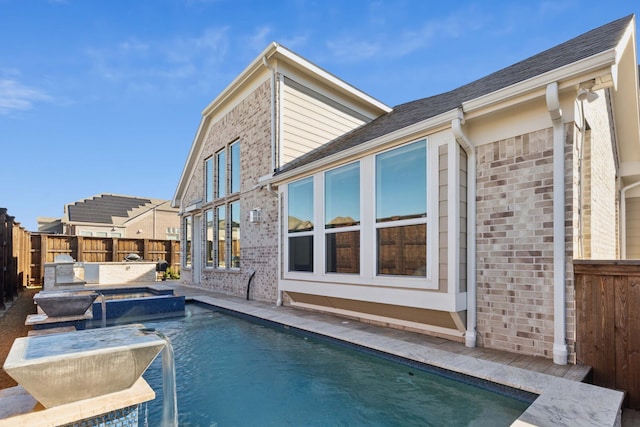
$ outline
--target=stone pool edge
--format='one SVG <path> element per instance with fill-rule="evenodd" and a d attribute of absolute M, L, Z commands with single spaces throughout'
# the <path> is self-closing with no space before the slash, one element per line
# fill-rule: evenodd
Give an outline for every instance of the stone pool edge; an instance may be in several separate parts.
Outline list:
<path fill-rule="evenodd" d="M 490 381 L 499 384 L 537 394 L 539 396 L 512 425 L 519 426 L 620 426 L 624 393 L 584 383 L 472 357 L 418 345 L 391 337 L 372 333 L 337 324 L 329 324 L 314 319 L 302 318 L 280 311 L 275 307 L 263 308 L 208 296 L 192 296 L 191 300 L 205 304 L 230 310 L 354 344 L 458 373 Z"/>

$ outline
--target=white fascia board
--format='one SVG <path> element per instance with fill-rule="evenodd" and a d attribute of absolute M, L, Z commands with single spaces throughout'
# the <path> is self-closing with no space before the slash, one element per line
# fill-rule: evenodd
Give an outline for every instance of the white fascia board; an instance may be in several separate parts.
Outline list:
<path fill-rule="evenodd" d="M 560 88 L 567 87 L 560 82 L 581 75 L 600 70 L 607 70 L 604 72 L 609 72 L 612 66 L 616 64 L 617 55 L 615 50 L 609 50 L 577 62 L 572 63 L 562 67 L 554 69 L 548 72 L 477 98 L 462 103 L 463 110 L 465 114 L 494 106 L 514 98 L 537 93 L 543 93 L 548 83 L 559 82 Z"/>
<path fill-rule="evenodd" d="M 393 142 L 413 136 L 419 137 L 421 133 L 425 136 L 431 133 L 435 133 L 443 129 L 450 127 L 450 121 L 458 116 L 458 110 L 456 109 L 414 124 L 358 145 L 294 169 L 275 176 L 271 179 L 271 183 L 281 183 L 290 181 L 301 175 L 307 175 L 313 171 L 336 163 L 342 160 L 373 151 L 377 148 Z"/>
<path fill-rule="evenodd" d="M 267 48 L 260 53 L 229 85 L 202 111 L 202 115 L 205 116 L 209 114 L 221 105 L 229 98 L 233 96 L 235 92 L 246 80 L 250 79 L 253 74 L 257 70 L 264 66 L 263 63 L 263 58 L 269 58 L 276 52 L 279 47 L 277 43 L 273 42 L 267 46 Z"/>
<path fill-rule="evenodd" d="M 189 176 L 189 173 L 192 169 L 196 158 L 202 148 L 201 140 L 203 136 L 202 134 L 205 127 L 205 123 L 209 123 L 207 117 L 203 117 L 201 120 L 197 131 L 191 146 L 177 186 L 172 200 L 171 201 L 171 207 L 177 208 L 181 207 L 183 193 L 187 184 Z"/>
<path fill-rule="evenodd" d="M 616 63 L 618 63 L 623 55 L 627 45 L 631 41 L 636 41 L 634 36 L 635 32 L 635 15 L 627 28 L 616 48 Z M 636 45 L 633 46 L 634 57 L 636 56 Z M 637 60 L 634 59 L 634 63 L 637 64 Z"/>
<path fill-rule="evenodd" d="M 259 69 L 264 66 L 263 59 L 277 58 L 288 62 L 321 80 L 352 96 L 357 98 L 379 109 L 383 112 L 389 112 L 393 109 L 374 98 L 359 90 L 330 73 L 296 54 L 278 43 L 273 42 L 248 65 L 216 98 L 203 110 L 202 114 L 207 115 L 234 94 L 235 91 Z"/>

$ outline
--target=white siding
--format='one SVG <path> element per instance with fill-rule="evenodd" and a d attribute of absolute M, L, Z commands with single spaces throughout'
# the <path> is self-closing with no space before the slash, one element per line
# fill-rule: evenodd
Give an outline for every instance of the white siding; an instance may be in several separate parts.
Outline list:
<path fill-rule="evenodd" d="M 626 203 L 626 259 L 640 259 L 640 198 L 636 197 L 637 198 L 627 198 Z"/>
<path fill-rule="evenodd" d="M 281 164 L 284 164 L 360 126 L 367 122 L 366 118 L 355 112 L 320 94 L 305 88 L 289 79 L 285 79 L 283 89 L 282 110 L 282 122 L 281 143 L 282 151 Z"/>

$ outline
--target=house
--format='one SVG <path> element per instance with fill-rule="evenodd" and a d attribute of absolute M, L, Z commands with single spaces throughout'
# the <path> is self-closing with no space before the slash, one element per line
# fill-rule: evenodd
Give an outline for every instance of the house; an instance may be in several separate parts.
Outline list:
<path fill-rule="evenodd" d="M 633 227 L 640 215 L 640 132 L 635 17 L 629 15 L 454 90 L 389 108 L 278 44 L 271 44 L 205 109 L 172 203 L 180 209 L 184 241 L 182 279 L 192 284 L 239 296 L 250 293 L 253 298 L 384 324 L 490 348 L 547 357 L 562 365 L 575 360 L 575 309 L 572 260 L 580 258 L 606 259 L 640 257 L 640 230 Z"/>
<path fill-rule="evenodd" d="M 63 218 L 38 218 L 38 231 L 58 234 L 100 237 L 115 237 L 145 239 L 168 239 L 179 240 L 180 220 L 177 214 L 179 209 L 172 207 L 169 200 L 156 199 L 104 193 L 65 205 Z"/>

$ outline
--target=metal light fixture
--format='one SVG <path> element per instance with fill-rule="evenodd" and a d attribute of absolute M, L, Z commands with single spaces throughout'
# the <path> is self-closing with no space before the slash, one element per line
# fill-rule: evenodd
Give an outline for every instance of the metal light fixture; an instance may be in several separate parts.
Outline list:
<path fill-rule="evenodd" d="M 594 88 L 595 82 L 593 81 L 589 81 L 587 82 L 581 83 L 578 91 L 576 97 L 577 100 L 581 102 L 586 100 L 588 102 L 592 102 L 598 98 L 598 94 L 593 91 L 593 86 Z"/>

